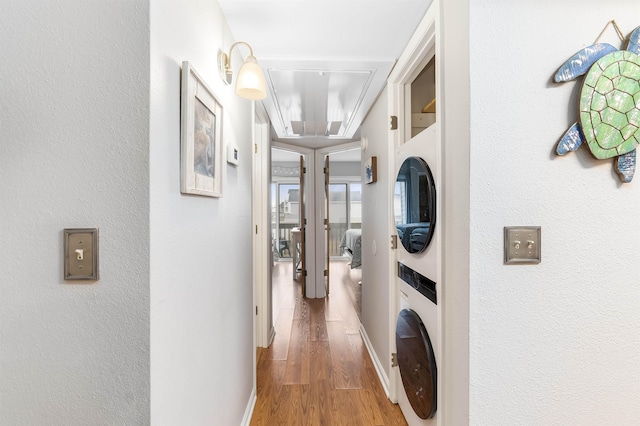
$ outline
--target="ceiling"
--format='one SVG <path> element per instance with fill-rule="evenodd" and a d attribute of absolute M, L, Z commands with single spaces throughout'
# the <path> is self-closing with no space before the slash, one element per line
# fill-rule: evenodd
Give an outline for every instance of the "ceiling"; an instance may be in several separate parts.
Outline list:
<path fill-rule="evenodd" d="M 271 120 L 274 140 L 314 149 L 341 144 L 359 139 L 359 126 L 384 86 L 387 77 L 430 4 L 431 0 L 218 0 L 235 40 L 249 43 L 267 78 L 268 94 L 263 103 Z"/>

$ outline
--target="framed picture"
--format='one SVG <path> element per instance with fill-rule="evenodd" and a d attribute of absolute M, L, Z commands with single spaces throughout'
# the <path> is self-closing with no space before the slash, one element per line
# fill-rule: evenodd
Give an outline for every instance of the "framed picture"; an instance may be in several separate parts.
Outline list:
<path fill-rule="evenodd" d="M 373 183 L 377 181 L 377 157 L 372 155 L 365 163 L 365 183 L 368 184 Z"/>
<path fill-rule="evenodd" d="M 187 194 L 194 194 L 215 197 L 222 197 L 222 166 L 223 162 L 222 121 L 223 108 L 212 92 L 193 68 L 187 60 L 182 65 L 181 90 L 181 192 Z"/>

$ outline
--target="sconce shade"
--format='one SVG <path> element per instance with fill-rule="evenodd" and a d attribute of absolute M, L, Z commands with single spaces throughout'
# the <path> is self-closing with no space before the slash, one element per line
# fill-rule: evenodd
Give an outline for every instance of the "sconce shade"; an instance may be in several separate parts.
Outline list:
<path fill-rule="evenodd" d="M 258 100 L 266 98 L 266 82 L 264 74 L 253 55 L 249 55 L 241 67 L 238 73 L 236 81 L 236 94 L 243 98 L 251 100 Z"/>

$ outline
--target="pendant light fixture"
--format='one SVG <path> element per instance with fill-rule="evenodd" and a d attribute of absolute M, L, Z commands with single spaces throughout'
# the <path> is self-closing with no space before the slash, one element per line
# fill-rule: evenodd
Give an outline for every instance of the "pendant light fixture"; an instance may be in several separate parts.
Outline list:
<path fill-rule="evenodd" d="M 251 100 L 258 100 L 266 98 L 266 82 L 264 74 L 262 70 L 258 64 L 251 47 L 248 43 L 240 41 L 231 45 L 228 55 L 220 50 L 218 57 L 218 64 L 220 75 L 223 80 L 226 84 L 231 84 L 233 79 L 233 71 L 231 68 L 230 59 L 233 48 L 240 44 L 246 45 L 249 49 L 250 53 L 240 68 L 236 78 L 236 94 L 243 98 Z"/>

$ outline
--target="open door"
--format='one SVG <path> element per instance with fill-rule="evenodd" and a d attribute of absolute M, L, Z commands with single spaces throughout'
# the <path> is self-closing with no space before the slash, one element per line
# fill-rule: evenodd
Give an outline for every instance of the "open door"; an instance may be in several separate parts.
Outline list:
<path fill-rule="evenodd" d="M 304 156 L 300 155 L 299 162 L 299 203 L 300 237 L 300 256 L 301 272 L 300 276 L 302 296 L 306 298 L 306 279 L 307 273 L 305 263 L 306 265 L 306 252 L 305 248 L 306 244 L 306 229 L 305 206 L 304 188 L 305 180 L 304 178 L 306 171 L 304 164 Z M 297 251 L 297 247 L 293 249 Z"/>
<path fill-rule="evenodd" d="M 326 281 L 326 294 L 328 295 L 330 291 L 330 242 L 331 234 L 330 236 L 331 227 L 329 217 L 330 219 L 330 199 L 329 186 L 330 170 L 329 155 L 327 155 L 325 159 L 324 171 L 325 183 L 325 199 L 326 203 L 325 212 L 325 219 L 324 219 L 326 228 L 325 241 L 326 258 L 325 259 L 325 268 L 324 273 Z"/>

